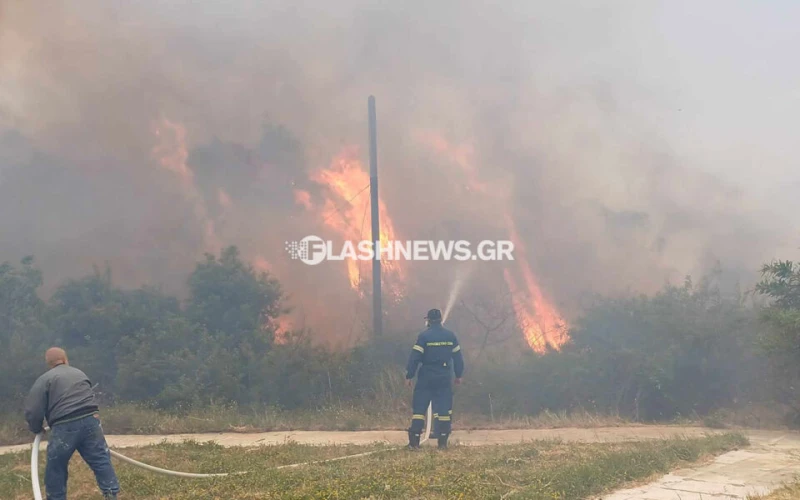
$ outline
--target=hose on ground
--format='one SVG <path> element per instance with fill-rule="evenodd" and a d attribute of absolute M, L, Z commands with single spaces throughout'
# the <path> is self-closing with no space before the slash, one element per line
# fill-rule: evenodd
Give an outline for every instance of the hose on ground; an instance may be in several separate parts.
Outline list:
<path fill-rule="evenodd" d="M 169 470 L 149 465 L 130 458 L 112 450 L 109 450 L 111 455 L 125 462 L 152 472 L 175 477 L 192 478 L 199 478 L 222 477 L 235 474 L 244 474 L 247 472 L 229 473 L 210 473 L 206 474 L 198 473 L 191 473 Z"/>
<path fill-rule="evenodd" d="M 174 471 L 152 466 L 130 458 L 112 450 L 109 450 L 111 455 L 125 462 L 152 472 L 175 477 L 192 478 L 203 478 L 222 477 L 233 475 L 246 474 L 247 472 L 199 474 Z M 35 437 L 32 447 L 31 458 L 31 477 L 33 492 L 35 500 L 42 500 L 39 476 L 39 451 L 43 433 L 38 433 Z M 307 465 L 319 464 L 372 455 L 381 452 L 395 450 L 402 447 L 395 447 L 382 450 L 378 450 L 351 455 L 324 460 L 292 464 L 274 467 L 273 470 L 279 470 L 299 467 Z M 425 437 L 419 442 L 422 444 L 428 441 L 431 432 L 432 420 L 432 407 L 429 403 L 426 416 L 426 422 Z"/>
<path fill-rule="evenodd" d="M 367 456 L 383 452 L 397 450 L 403 448 L 399 446 L 384 449 L 382 450 L 377 450 L 351 455 L 324 460 L 298 463 L 274 467 L 270 470 L 277 470 L 300 467 L 301 466 L 318 464 L 331 462 L 354 458 Z M 420 444 L 424 444 L 428 440 L 431 433 L 432 419 L 432 407 L 430 403 L 427 412 L 425 436 L 420 442 Z"/>
<path fill-rule="evenodd" d="M 42 496 L 40 486 L 39 475 L 38 458 L 40 445 L 43 433 L 38 433 L 35 437 L 32 448 L 31 463 L 31 475 L 34 498 L 36 500 L 42 500 Z"/>

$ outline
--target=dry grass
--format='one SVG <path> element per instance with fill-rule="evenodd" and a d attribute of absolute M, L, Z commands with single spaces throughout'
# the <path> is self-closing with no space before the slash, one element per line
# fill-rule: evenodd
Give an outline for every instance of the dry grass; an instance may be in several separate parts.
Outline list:
<path fill-rule="evenodd" d="M 796 500 L 800 499 L 800 481 L 783 487 L 768 495 L 748 496 L 748 500 Z"/>
<path fill-rule="evenodd" d="M 384 445 L 362 446 L 310 446 L 291 443 L 255 448 L 226 448 L 213 444 L 166 444 L 126 450 L 126 454 L 153 465 L 192 472 L 249 471 L 253 473 L 213 479 L 179 479 L 156 475 L 123 463 L 115 462 L 123 489 L 122 498 L 171 499 L 222 498 L 233 500 L 248 498 L 418 498 L 434 499 L 455 498 L 484 498 L 577 499 L 599 494 L 748 444 L 743 435 L 725 434 L 696 439 L 673 439 L 641 442 L 592 444 L 545 441 L 475 448 L 455 445 L 445 453 L 430 448 L 419 452 L 389 449 Z M 26 468 L 28 454 L 0 455 L 0 497 L 17 500 L 30 498 L 30 478 Z M 77 456 L 70 470 L 70 499 L 99 499 L 92 474 Z M 276 471 L 274 466 L 342 456 L 372 450 L 384 451 L 367 457 Z"/>
<path fill-rule="evenodd" d="M 775 430 L 787 428 L 787 415 L 792 414 L 792 409 L 785 405 L 775 403 L 767 405 L 763 404 L 759 405 L 746 405 L 738 408 L 728 409 L 721 409 L 714 412 L 702 419 L 705 424 L 710 427 L 723 428 L 748 428 L 771 429 Z"/>
<path fill-rule="evenodd" d="M 491 419 L 483 415 L 471 416 L 467 415 L 460 419 L 459 427 L 466 429 L 537 429 L 575 427 L 580 428 L 609 427 L 637 425 L 616 415 L 605 415 L 581 411 L 577 411 L 569 413 L 565 411 L 557 412 L 545 411 L 535 416 L 519 415 L 502 416 L 496 419 Z"/>

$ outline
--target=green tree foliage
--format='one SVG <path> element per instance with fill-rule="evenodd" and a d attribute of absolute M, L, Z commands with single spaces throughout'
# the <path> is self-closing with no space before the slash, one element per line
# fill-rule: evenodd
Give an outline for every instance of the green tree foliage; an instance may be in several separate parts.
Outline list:
<path fill-rule="evenodd" d="M 276 343 L 274 321 L 284 310 L 281 286 L 271 275 L 257 272 L 243 260 L 234 246 L 215 256 L 205 256 L 188 278 L 189 297 L 184 304 L 154 287 L 125 290 L 114 286 L 109 269 L 63 283 L 45 303 L 37 294 L 43 278 L 30 259 L 0 267 L 0 398 L 18 402 L 44 368 L 42 352 L 51 344 L 66 347 L 72 362 L 90 375 L 108 402 L 133 401 L 171 410 L 218 403 L 257 407 L 267 405 L 294 409 L 346 402 L 370 407 L 407 404 L 407 392 L 399 390 L 410 346 L 407 340 L 371 341 L 348 351 L 333 352 L 312 344 L 306 331 L 296 332 Z M 768 328 L 761 340 L 762 349 L 756 349 L 757 315 L 738 294 L 724 294 L 715 284 L 715 275 L 694 283 L 689 279 L 681 286 L 667 286 L 653 296 L 598 297 L 570 329 L 571 341 L 560 350 L 542 355 L 531 352 L 510 358 L 503 352 L 488 350 L 475 362 L 479 348 L 462 339 L 468 363 L 467 383 L 458 390 L 457 411 L 502 415 L 581 409 L 615 413 L 640 420 L 669 419 L 679 415 L 703 414 L 717 408 L 765 397 L 763 387 L 766 360 L 772 366 L 783 401 L 797 400 L 791 388 L 800 387 L 800 320 L 799 265 L 779 263 L 764 267 L 764 279 L 756 289 L 773 300 L 761 317 Z"/>
<path fill-rule="evenodd" d="M 739 296 L 724 296 L 709 277 L 696 286 L 688 278 L 683 287 L 667 286 L 653 297 L 598 298 L 570 332 L 571 341 L 558 352 L 541 355 L 531 354 L 523 366 L 482 372 L 478 377 L 486 381 L 479 390 L 472 389 L 469 397 L 486 409 L 491 394 L 494 411 L 534 414 L 544 410 L 583 409 L 613 413 L 639 420 L 669 419 L 679 415 L 703 414 L 714 409 L 732 405 L 735 401 L 755 397 L 760 379 L 760 365 L 753 348 L 755 318 Z"/>
<path fill-rule="evenodd" d="M 17 401 L 27 389 L 27 385 L 37 376 L 44 364 L 42 347 L 45 343 L 46 327 L 44 320 L 44 304 L 37 294 L 37 290 L 42 284 L 42 274 L 34 265 L 33 259 L 29 257 L 22 260 L 18 268 L 8 263 L 0 264 L 0 369 L 3 375 L 0 385 L 0 401 Z"/>
<path fill-rule="evenodd" d="M 100 273 L 96 268 L 94 274 L 79 280 L 70 280 L 56 290 L 49 302 L 49 321 L 51 328 L 51 343 L 62 346 L 67 349 L 71 359 L 92 374 L 93 381 L 100 384 L 100 391 L 109 395 L 115 391 L 119 357 L 124 354 L 119 343 L 124 339 L 145 335 L 152 335 L 167 318 L 181 313 L 177 299 L 165 295 L 155 289 L 147 288 L 129 291 L 113 288 L 110 270 Z"/>
<path fill-rule="evenodd" d="M 274 383 L 275 377 L 264 378 L 263 364 L 271 357 L 274 340 L 273 320 L 283 312 L 281 290 L 277 281 L 265 273 L 259 273 L 242 261 L 236 247 L 228 247 L 219 258 L 207 254 L 206 260 L 198 264 L 188 281 L 191 294 L 185 313 L 177 307 L 159 308 L 150 316 L 154 322 L 127 335 L 117 351 L 120 367 L 120 395 L 135 400 L 147 400 L 164 407 L 186 406 L 218 402 L 252 403 L 269 401 L 266 386 Z M 143 297 L 145 304 L 160 305 L 154 297 Z M 284 358 L 275 358 L 282 363 Z"/>
<path fill-rule="evenodd" d="M 756 285 L 756 291 L 773 299 L 773 307 L 781 309 L 800 309 L 800 263 L 795 263 L 791 261 L 777 261 L 763 266 L 761 270 L 762 276 L 762 280 Z"/>
<path fill-rule="evenodd" d="M 755 326 L 753 315 L 744 305 L 741 296 L 724 296 L 714 284 L 712 277 L 695 286 L 688 278 L 682 287 L 667 286 L 652 298 L 642 297 L 617 301 L 602 301 L 585 316 L 574 333 L 572 349 L 578 350 L 586 359 L 587 365 L 597 367 L 583 387 L 606 407 L 610 407 L 622 414 L 648 419 L 703 413 L 716 408 L 731 405 L 736 398 L 747 394 L 754 377 L 752 348 Z"/>
<path fill-rule="evenodd" d="M 199 264 L 189 279 L 191 297 L 187 313 L 190 319 L 201 325 L 227 347 L 243 347 L 246 342 L 251 349 L 268 349 L 274 340 L 274 331 L 270 321 L 280 315 L 283 311 L 281 302 L 282 294 L 279 282 L 265 273 L 257 274 L 251 266 L 242 261 L 236 247 L 229 247 L 223 251 L 219 259 L 212 255 L 207 255 L 205 262 Z"/>
<path fill-rule="evenodd" d="M 198 346 L 208 341 L 206 332 L 178 314 L 171 314 L 162 321 L 156 322 L 151 328 L 140 330 L 128 337 L 122 339 L 117 350 L 118 368 L 116 392 L 129 401 L 148 401 L 160 407 L 175 407 L 196 405 L 202 403 L 198 398 L 202 391 L 199 385 L 199 372 L 201 368 Z"/>
<path fill-rule="evenodd" d="M 756 291 L 770 299 L 771 303 L 762 310 L 761 318 L 765 327 L 759 343 L 769 359 L 773 380 L 774 395 L 782 402 L 793 406 L 796 410 L 790 417 L 794 425 L 800 425 L 800 264 L 789 261 L 778 261 L 762 266 L 762 279 L 756 287 Z"/>

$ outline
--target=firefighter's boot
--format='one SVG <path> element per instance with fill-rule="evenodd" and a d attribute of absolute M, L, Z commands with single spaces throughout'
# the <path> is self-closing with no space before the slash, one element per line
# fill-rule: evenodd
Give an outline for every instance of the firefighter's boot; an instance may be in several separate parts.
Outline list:
<path fill-rule="evenodd" d="M 421 435 L 418 431 L 414 431 L 409 429 L 408 434 L 409 441 L 408 448 L 410 450 L 416 450 L 420 448 L 420 439 Z"/>
<path fill-rule="evenodd" d="M 442 450 L 447 449 L 448 445 L 448 434 L 440 434 L 438 437 L 438 449 Z"/>

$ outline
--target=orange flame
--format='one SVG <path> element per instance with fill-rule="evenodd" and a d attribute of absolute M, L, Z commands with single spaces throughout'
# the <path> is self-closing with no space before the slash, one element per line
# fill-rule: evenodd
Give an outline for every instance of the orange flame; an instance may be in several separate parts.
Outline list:
<path fill-rule="evenodd" d="M 186 130 L 181 124 L 175 123 L 163 118 L 159 123 L 152 128 L 159 141 L 153 150 L 153 153 L 163 167 L 178 174 L 182 181 L 188 184 L 193 182 L 193 173 L 187 165 L 188 155 L 188 151 L 186 143 Z"/>
<path fill-rule="evenodd" d="M 223 189 L 219 187 L 218 192 L 218 202 L 221 208 L 225 210 L 230 210 L 233 204 L 229 194 Z"/>
<path fill-rule="evenodd" d="M 177 174 L 180 180 L 182 193 L 193 205 L 195 215 L 203 226 L 204 232 L 204 244 L 207 251 L 216 252 L 221 248 L 216 232 L 214 222 L 209 216 L 205 203 L 194 182 L 194 174 L 187 162 L 188 158 L 187 135 L 186 130 L 182 125 L 163 118 L 158 123 L 153 125 L 152 130 L 157 139 L 157 143 L 152 150 L 153 155 L 162 167 Z"/>
<path fill-rule="evenodd" d="M 260 273 L 272 273 L 273 269 L 270 263 L 262 256 L 258 255 L 253 259 L 252 264 L 253 268 Z"/>
<path fill-rule="evenodd" d="M 300 205 L 301 205 L 307 210 L 312 210 L 313 206 L 310 193 L 308 191 L 300 190 L 296 190 L 294 193 L 295 202 Z"/>
<path fill-rule="evenodd" d="M 272 320 L 272 324 L 275 329 L 275 344 L 287 344 L 289 335 L 294 329 L 294 325 L 293 320 L 288 316 L 284 315 Z"/>
<path fill-rule="evenodd" d="M 514 308 L 518 323 L 529 345 L 537 352 L 544 352 L 547 346 L 557 349 L 567 341 L 567 325 L 554 306 L 544 295 L 535 278 L 528 263 L 524 248 L 517 233 L 515 222 L 508 216 L 506 223 L 510 233 L 510 238 L 514 245 L 515 260 L 521 274 L 524 285 L 524 290 L 519 287 L 515 277 L 507 267 L 504 271 L 504 277 L 511 293 Z"/>
<path fill-rule="evenodd" d="M 557 349 L 567 341 L 567 325 L 555 307 L 541 290 L 528 262 L 525 249 L 517 232 L 514 220 L 510 217 L 507 205 L 508 194 L 498 185 L 490 185 L 480 180 L 473 160 L 474 150 L 470 145 L 455 146 L 437 134 L 418 134 L 418 139 L 440 154 L 446 157 L 462 170 L 466 183 L 465 189 L 475 195 L 484 197 L 486 203 L 498 207 L 504 207 L 505 226 L 514 245 L 515 265 L 504 270 L 504 278 L 511 293 L 513 306 L 518 325 L 530 347 L 537 352 L 544 352 L 548 346 Z M 517 272 L 511 273 L 514 266 Z"/>
<path fill-rule="evenodd" d="M 357 149 L 347 148 L 332 160 L 330 165 L 311 174 L 311 180 L 327 188 L 324 203 L 320 210 L 324 224 L 345 240 L 356 244 L 360 241 L 371 239 L 371 217 L 369 199 L 370 178 L 362 163 L 357 158 Z M 394 260 L 382 260 L 382 266 L 390 294 L 397 300 L 402 294 L 402 286 L 406 278 L 404 269 Z M 380 226 L 380 242 L 384 248 L 392 241 L 396 240 L 392 221 L 383 202 L 379 202 Z M 355 259 L 346 260 L 349 283 L 352 289 L 363 296 L 365 280 L 361 272 L 363 262 Z M 314 207 L 307 191 L 295 190 L 295 201 L 307 209 Z"/>

